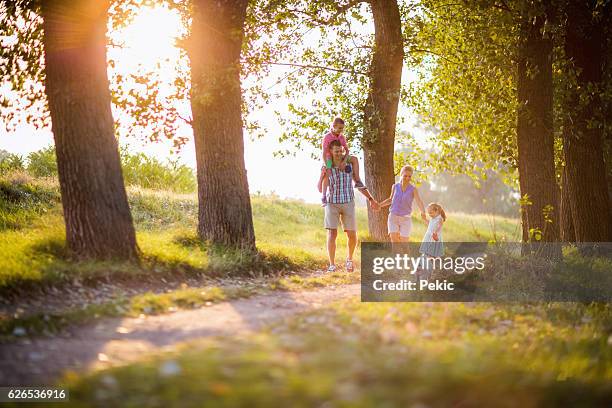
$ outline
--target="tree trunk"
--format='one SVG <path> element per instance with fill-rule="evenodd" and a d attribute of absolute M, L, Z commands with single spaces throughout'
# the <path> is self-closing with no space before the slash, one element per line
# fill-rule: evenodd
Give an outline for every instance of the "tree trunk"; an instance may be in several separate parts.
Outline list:
<path fill-rule="evenodd" d="M 603 70 L 605 55 L 603 25 L 605 21 L 596 22 L 593 18 L 593 11 L 597 2 L 586 0 L 568 3 L 567 15 L 568 19 L 565 41 L 565 53 L 568 61 L 572 61 L 575 72 L 575 87 L 569 90 L 570 94 L 566 101 L 563 144 L 568 174 L 568 181 L 576 238 L 577 242 L 591 242 L 612 241 L 612 221 L 610 217 L 610 203 L 608 193 L 607 173 L 603 153 L 603 132 L 604 118 L 602 112 L 603 106 L 601 96 L 604 75 Z M 594 89 L 590 98 L 581 98 L 581 94 L 590 89 Z"/>
<path fill-rule="evenodd" d="M 243 125 L 241 109 L 242 99 L 240 79 L 240 58 L 248 0 L 229 1 L 195 0 L 193 6 L 192 36 L 189 47 L 189 54 L 191 65 L 191 102 L 196 153 L 199 207 L 198 235 L 203 240 L 232 247 L 255 250 L 255 240 L 249 191 L 244 159 Z"/>
<path fill-rule="evenodd" d="M 377 199 L 387 196 L 395 180 L 394 173 L 393 159 L 395 135 L 404 53 L 399 8 L 396 0 L 372 0 L 371 4 L 375 28 L 375 45 L 370 70 L 370 88 L 364 111 L 364 132 L 362 144 L 364 151 L 365 180 L 372 195 Z M 368 207 L 368 219 L 370 236 L 377 240 L 383 241 L 388 239 L 387 228 L 388 209 L 377 212 Z"/>
<path fill-rule="evenodd" d="M 562 242 L 576 242 L 576 238 L 571 204 L 571 198 L 567 181 L 567 169 L 564 165 L 562 172 L 562 177 L 560 199 L 560 236 Z"/>
<path fill-rule="evenodd" d="M 609 3 L 604 16 L 607 22 L 604 29 L 605 47 L 604 78 L 604 89 L 609 90 L 605 93 L 607 95 L 603 101 L 605 123 L 604 132 L 604 158 L 606 166 L 608 189 L 609 215 L 610 222 L 612 222 L 612 7 Z"/>
<path fill-rule="evenodd" d="M 111 111 L 111 100 L 107 75 L 106 46 L 106 27 L 109 2 L 102 0 L 49 1 L 42 2 L 45 62 L 45 89 L 52 121 L 52 129 L 55 141 L 59 178 L 66 229 L 66 239 L 69 250 L 79 258 L 135 258 L 138 254 L 133 224 L 123 180 L 117 141 L 114 135 L 114 123 Z"/>
<path fill-rule="evenodd" d="M 541 13 L 534 18 L 523 17 L 518 57 L 518 104 L 517 133 L 519 180 L 521 195 L 528 203 L 522 207 L 523 242 L 554 242 L 559 240 L 558 189 L 555 177 L 553 120 L 552 40 L 543 35 L 542 31 L 546 17 L 545 13 Z M 560 252 L 548 255 L 559 256 Z"/>

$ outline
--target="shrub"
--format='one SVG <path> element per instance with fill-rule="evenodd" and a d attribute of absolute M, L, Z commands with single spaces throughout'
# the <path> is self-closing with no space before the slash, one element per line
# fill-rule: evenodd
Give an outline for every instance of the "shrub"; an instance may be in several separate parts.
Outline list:
<path fill-rule="evenodd" d="M 179 164 L 177 160 L 171 161 L 164 163 L 155 158 L 146 155 L 142 153 L 129 153 L 126 148 L 121 148 L 121 158 L 124 180 L 127 185 L 136 185 L 145 188 L 164 190 L 168 190 L 179 193 L 186 193 L 196 191 L 197 184 L 195 175 L 193 169 L 183 164 Z"/>
<path fill-rule="evenodd" d="M 53 146 L 50 146 L 31 153 L 28 156 L 28 163 L 27 170 L 33 177 L 48 177 L 57 176 L 58 171 L 57 166 L 55 147 Z"/>
<path fill-rule="evenodd" d="M 159 190 L 167 190 L 179 193 L 190 193 L 196 191 L 197 184 L 194 170 L 188 166 L 180 163 L 176 160 L 170 160 L 165 163 L 153 157 L 149 157 L 143 153 L 131 153 L 123 146 L 120 150 L 120 155 L 124 180 L 126 185 L 130 185 Z M 26 168 L 28 173 L 34 177 L 51 177 L 58 175 L 55 146 L 49 146 L 31 153 L 27 157 L 27 169 L 21 156 L 0 150 L 0 175 Z"/>
<path fill-rule="evenodd" d="M 0 175 L 5 175 L 12 172 L 17 171 L 21 171 L 25 169 L 24 159 L 21 155 L 10 153 L 5 150 L 0 150 Z"/>
<path fill-rule="evenodd" d="M 55 188 L 35 183 L 25 174 L 12 174 L 11 177 L 4 177 L 0 178 L 0 231 L 8 229 L 18 229 L 26 227 L 32 220 L 46 212 L 59 203 L 60 199 L 59 192 Z"/>

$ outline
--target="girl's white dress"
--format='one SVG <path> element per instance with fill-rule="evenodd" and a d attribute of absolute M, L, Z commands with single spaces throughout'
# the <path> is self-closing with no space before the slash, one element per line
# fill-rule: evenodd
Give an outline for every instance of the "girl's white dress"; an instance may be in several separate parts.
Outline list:
<path fill-rule="evenodd" d="M 428 256 L 433 257 L 441 257 L 444 253 L 444 247 L 442 237 L 442 230 L 439 231 L 438 236 L 438 241 L 434 241 L 432 234 L 436 231 L 443 221 L 441 215 L 439 215 L 431 219 L 430 219 L 427 230 L 423 238 L 420 248 L 419 252 Z"/>

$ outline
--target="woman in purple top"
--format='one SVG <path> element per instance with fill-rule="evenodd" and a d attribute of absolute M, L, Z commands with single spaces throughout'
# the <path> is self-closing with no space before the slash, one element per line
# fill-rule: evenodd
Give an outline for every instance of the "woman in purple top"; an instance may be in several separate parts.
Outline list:
<path fill-rule="evenodd" d="M 390 197 L 380 203 L 380 207 L 391 206 L 389 211 L 388 220 L 388 232 L 392 242 L 408 242 L 412 226 L 411 214 L 413 201 L 415 201 L 421 210 L 421 218 L 427 221 L 425 213 L 425 208 L 416 187 L 410 183 L 414 169 L 410 166 L 403 166 L 400 172 L 400 182 L 396 183 L 392 186 Z"/>

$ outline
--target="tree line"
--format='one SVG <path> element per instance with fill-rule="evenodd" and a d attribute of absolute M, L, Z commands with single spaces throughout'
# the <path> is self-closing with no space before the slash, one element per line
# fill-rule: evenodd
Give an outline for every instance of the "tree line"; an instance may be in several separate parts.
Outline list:
<path fill-rule="evenodd" d="M 612 237 L 611 196 L 612 142 L 610 129 L 612 44 L 611 1 L 551 0 L 500 2 L 475 1 L 452 4 L 434 0 L 425 2 L 430 23 L 422 32 L 421 42 L 432 45 L 432 51 L 442 56 L 421 89 L 417 101 L 425 121 L 441 130 L 438 139 L 443 147 L 440 156 L 445 168 L 455 169 L 484 163 L 491 168 L 502 163 L 504 168 L 517 171 L 521 194 L 523 237 L 525 241 L 537 239 L 548 242 L 591 242 L 610 241 Z M 465 142 L 471 154 L 466 155 L 456 150 L 457 137 Z"/>
<path fill-rule="evenodd" d="M 396 0 L 343 1 L 260 1 L 196 0 L 167 4 L 180 10 L 190 30 L 182 44 L 189 66 L 188 78 L 177 82 L 190 102 L 196 155 L 199 208 L 198 234 L 202 240 L 255 251 L 255 238 L 244 158 L 245 97 L 241 79 L 246 69 L 263 76 L 271 64 L 293 66 L 285 91 L 331 88 L 331 98 L 310 106 L 290 105 L 293 116 L 283 121 L 291 127 L 280 139 L 294 140 L 309 131 L 308 140 L 317 143 L 319 134 L 331 113 L 341 113 L 353 124 L 353 141 L 363 148 L 366 180 L 374 196 L 383 196 L 394 179 L 394 149 L 400 101 L 416 107 L 428 123 L 441 129 L 438 168 L 457 170 L 477 162 L 517 169 L 523 205 L 523 240 L 612 241 L 605 155 L 610 135 L 605 119 L 609 113 L 610 2 L 584 1 L 523 0 L 512 3 L 468 0 L 450 3 L 442 1 L 400 2 Z M 68 247 L 76 257 L 138 258 L 139 253 L 121 171 L 106 56 L 108 19 L 121 19 L 142 4 L 135 0 L 22 0 L 0 2 L 1 33 L 18 39 L 2 46 L 0 65 L 2 81 L 41 110 L 28 119 L 43 125 L 50 121 L 54 136 Z M 434 67 L 420 89 L 410 90 L 401 82 L 404 68 L 426 63 Z M 386 239 L 386 213 L 369 211 L 369 232 L 374 239 Z M 318 48 L 299 44 L 311 29 L 334 34 L 334 40 Z M 13 119 L 15 108 L 4 97 L 0 111 L 5 119 Z M 373 20 L 373 33 L 354 32 L 353 25 L 366 22 Z M 265 102 L 270 100 L 265 90 L 254 89 Z M 556 68 L 563 71 L 560 82 L 554 74 Z"/>

